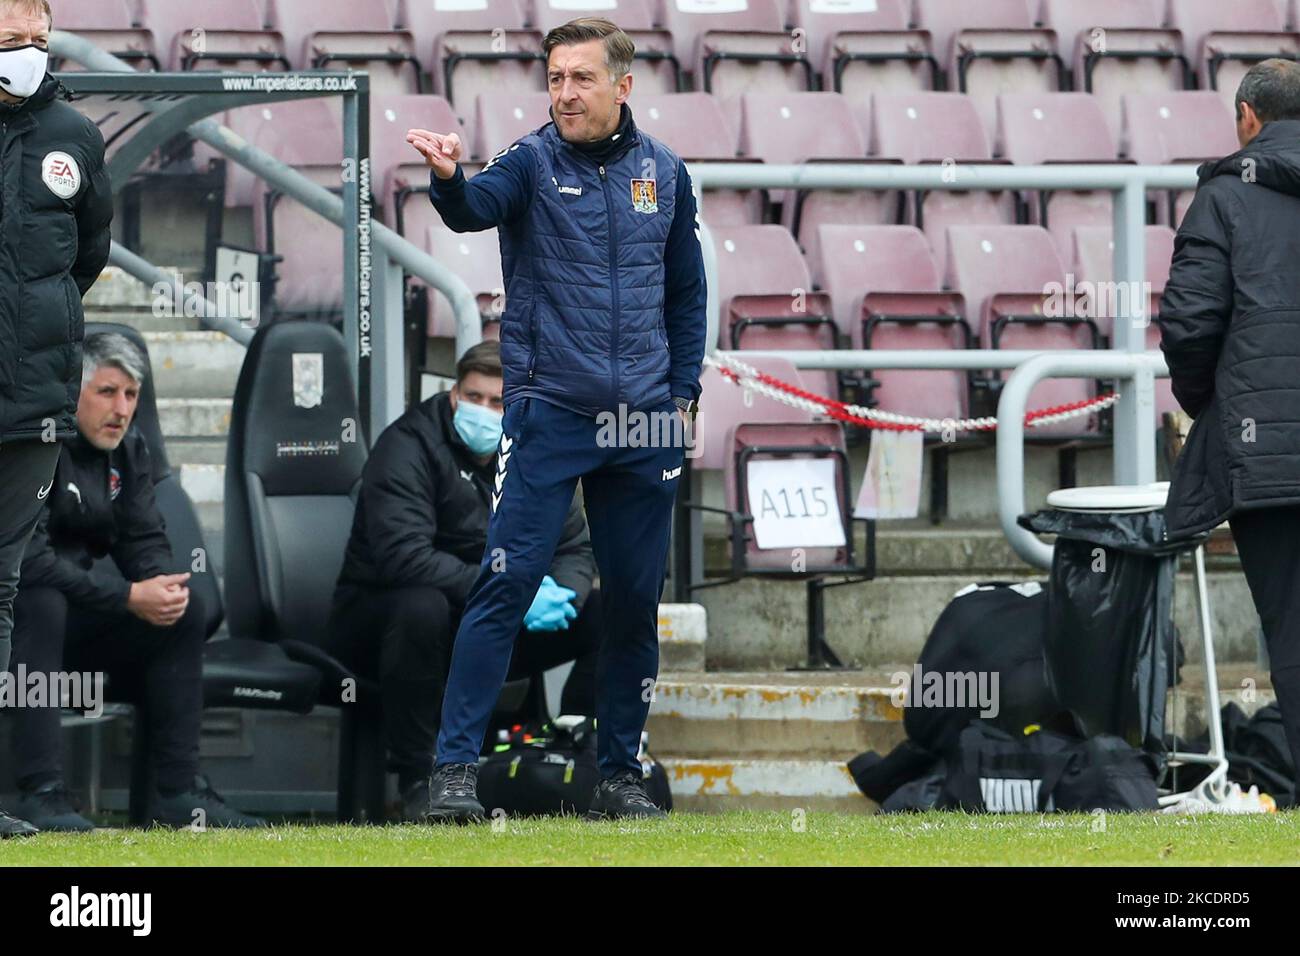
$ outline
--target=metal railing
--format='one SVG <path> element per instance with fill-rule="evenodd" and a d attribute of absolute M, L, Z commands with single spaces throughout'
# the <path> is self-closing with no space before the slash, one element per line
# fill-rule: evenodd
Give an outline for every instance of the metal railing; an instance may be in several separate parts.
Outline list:
<path fill-rule="evenodd" d="M 374 316 L 381 318 L 372 325 L 374 340 L 369 350 L 369 380 L 357 382 L 364 395 L 368 395 L 370 432 L 372 436 L 403 412 L 402 313 L 403 269 L 446 296 L 455 315 L 457 355 L 482 340 L 481 320 L 475 297 L 463 280 L 424 251 L 376 221 L 365 224 L 371 240 Z M 158 146 L 182 131 L 212 147 L 344 231 L 346 247 L 356 244 L 360 223 L 346 209 L 348 183 L 344 184 L 345 197 L 339 197 L 248 142 L 206 115 L 241 104 L 236 97 L 224 97 L 217 107 L 207 102 L 178 103 L 174 98 L 158 97 L 142 104 L 157 115 L 118 150 L 108 163 L 115 190 L 120 188 Z M 107 73 L 136 73 L 130 65 L 75 34 L 57 30 L 51 34 L 51 52 L 91 70 Z M 109 260 L 140 281 L 172 287 L 171 276 L 115 243 Z M 207 302 L 203 324 L 246 345 L 253 333 L 237 321 L 208 318 L 220 311 Z M 345 154 L 356 138 L 354 108 L 345 103 Z M 358 323 L 345 321 L 345 332 L 352 355 L 363 354 L 357 341 Z M 247 103 L 274 101 L 278 95 L 260 92 L 247 96 Z M 382 322 L 384 316 L 398 316 L 398 321 Z M 68 83 L 75 89 L 75 75 L 68 75 Z"/>
<path fill-rule="evenodd" d="M 1114 476 L 1115 484 L 1147 484 L 1155 480 L 1154 377 L 1168 375 L 1161 352 L 1147 352 L 1145 340 L 1149 321 L 1145 296 L 1120 296 L 1114 321 L 1112 349 L 1102 352 L 967 350 L 932 352 L 919 350 L 747 351 L 737 357 L 778 356 L 806 369 L 1016 369 L 1004 386 L 999 402 L 998 467 L 998 509 L 1002 527 L 1017 554 L 1033 565 L 1050 566 L 1051 548 L 1014 522 L 1024 505 L 1023 420 L 1029 388 L 1043 377 L 1105 377 L 1118 379 L 1120 397 L 1113 410 Z M 1198 185 L 1195 165 L 1064 164 L 1045 166 L 979 165 L 881 165 L 864 163 L 792 165 L 709 163 L 690 167 L 698 204 L 702 189 L 814 189 L 1004 191 L 1105 190 L 1113 194 L 1114 253 L 1112 282 L 1139 289 L 1146 280 L 1145 243 L 1147 190 L 1187 190 Z M 721 319 L 717 291 L 717 261 L 707 223 L 700 224 L 708 286 L 708 343 L 716 343 Z"/>

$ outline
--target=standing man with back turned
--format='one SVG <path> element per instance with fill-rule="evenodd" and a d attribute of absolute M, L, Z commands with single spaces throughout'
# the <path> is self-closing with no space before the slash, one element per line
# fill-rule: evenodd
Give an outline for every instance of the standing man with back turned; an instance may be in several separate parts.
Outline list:
<path fill-rule="evenodd" d="M 463 149 L 458 135 L 411 130 L 407 138 L 432 167 L 431 198 L 448 227 L 459 232 L 499 227 L 507 303 L 501 327 L 505 411 L 486 550 L 459 628 L 444 702 L 428 816 L 429 820 L 476 820 L 485 815 L 476 793 L 477 763 L 487 722 L 509 666 L 513 641 L 549 563 L 579 477 L 600 579 L 606 628 L 597 666 L 598 757 L 602 778 L 590 810 L 593 817 L 660 816 L 645 792 L 637 754 L 658 668 L 657 608 L 664 580 L 673 505 L 684 453 L 682 422 L 695 411 L 706 333 L 706 289 L 694 197 L 686 167 L 667 147 L 636 129 L 628 104 L 634 44 L 613 22 L 584 17 L 551 30 L 544 41 L 552 121 L 501 152 L 468 184 L 458 165 Z M 678 441 L 633 441 L 636 431 L 612 442 L 596 420 L 604 411 L 629 421 L 672 422 Z"/>
<path fill-rule="evenodd" d="M 1175 397 L 1195 422 L 1176 464 L 1166 512 L 1171 539 L 1212 529 L 1228 518 L 1269 649 L 1272 678 L 1290 750 L 1300 768 L 1300 376 L 1296 375 L 1300 357 L 1300 63 L 1273 58 L 1251 67 L 1235 94 L 1240 152 L 1199 168 L 1199 188 L 1178 232 L 1170 277 L 1161 302 L 1159 324 Z"/>
<path fill-rule="evenodd" d="M 113 196 L 104 164 L 104 141 L 96 126 L 62 100 L 63 86 L 46 71 L 52 18 L 48 0 L 0 0 L 0 673 L 8 670 L 20 562 L 52 482 L 62 440 L 72 438 L 82 372 L 81 342 L 84 326 L 81 299 L 108 261 Z M 0 812 L 0 837 L 31 834 L 35 828 Z"/>

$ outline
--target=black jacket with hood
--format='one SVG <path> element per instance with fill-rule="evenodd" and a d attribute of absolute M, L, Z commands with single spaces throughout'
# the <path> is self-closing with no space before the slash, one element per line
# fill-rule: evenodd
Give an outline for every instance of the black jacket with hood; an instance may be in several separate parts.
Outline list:
<path fill-rule="evenodd" d="M 76 435 L 75 414 L 81 379 L 81 345 L 84 322 L 81 300 L 108 261 L 113 202 L 102 137 L 96 125 L 63 101 L 68 91 L 48 73 L 36 93 L 17 104 L 0 104 L 0 442 L 43 437 L 47 420 L 54 420 L 57 438 L 68 439 Z"/>
<path fill-rule="evenodd" d="M 478 462 L 453 427 L 449 393 L 443 392 L 411 408 L 385 430 L 376 441 L 365 466 L 352 529 L 338 583 L 340 587 L 396 588 L 430 586 L 442 591 L 454 607 L 463 608 L 479 570 L 486 545 L 495 463 L 492 457 L 485 463 Z M 549 572 L 558 583 L 577 592 L 573 606 L 580 611 L 592 587 L 595 564 L 585 517 L 576 495 L 567 515 Z"/>
<path fill-rule="evenodd" d="M 1198 190 L 1178 232 L 1171 272 L 1160 306 L 1161 345 L 1169 367 L 1174 395 L 1195 422 L 1175 468 L 1166 509 L 1169 538 L 1180 538 L 1212 529 L 1238 510 L 1300 505 L 1300 119 L 1268 122 L 1250 144 L 1232 156 L 1200 166 Z"/>

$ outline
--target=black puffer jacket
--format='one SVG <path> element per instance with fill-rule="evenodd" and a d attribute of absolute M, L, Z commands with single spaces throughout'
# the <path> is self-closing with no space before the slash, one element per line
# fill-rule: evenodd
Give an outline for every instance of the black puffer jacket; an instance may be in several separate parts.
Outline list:
<path fill-rule="evenodd" d="M 163 519 L 157 507 L 147 441 L 136 427 L 130 428 L 116 450 L 104 453 L 78 435 L 62 447 L 52 486 L 21 564 L 22 587 L 49 587 L 61 591 L 70 601 L 90 610 L 125 612 L 130 583 L 189 569 L 174 562 Z M 95 560 L 110 555 L 121 573 L 120 577 L 91 569 Z"/>
<path fill-rule="evenodd" d="M 380 435 L 367 460 L 339 584 L 386 588 L 430 586 L 440 589 L 454 606 L 463 607 L 478 573 L 486 544 L 495 459 L 479 465 L 453 426 L 449 393 L 443 392 L 411 408 Z M 568 512 L 549 572 L 558 583 L 577 592 L 573 605 L 580 610 L 592 587 L 595 565 L 584 514 L 576 496 Z"/>
<path fill-rule="evenodd" d="M 1269 122 L 1243 151 L 1200 167 L 1198 192 L 1178 232 L 1170 278 L 1161 302 L 1159 322 L 1174 395 L 1195 421 L 1175 468 L 1166 511 L 1169 538 L 1180 538 L 1213 528 L 1237 510 L 1300 505 L 1300 121 Z"/>
<path fill-rule="evenodd" d="M 54 77 L 47 75 L 36 94 L 17 104 L 0 104 L 0 442 L 41 436 L 46 419 L 55 420 L 57 437 L 67 439 L 76 434 L 74 419 L 81 378 L 80 355 L 84 321 L 81 300 L 108 260 L 113 207 L 111 187 L 105 168 L 104 141 L 96 125 L 62 101 L 67 92 Z"/>

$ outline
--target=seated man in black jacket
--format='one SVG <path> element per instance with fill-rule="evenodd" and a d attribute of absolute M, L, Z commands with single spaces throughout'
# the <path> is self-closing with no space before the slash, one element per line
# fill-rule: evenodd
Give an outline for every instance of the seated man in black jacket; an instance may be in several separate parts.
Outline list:
<path fill-rule="evenodd" d="M 493 462 L 500 439 L 503 380 L 498 342 L 484 342 L 468 350 L 457 365 L 457 385 L 411 408 L 378 437 L 365 467 L 351 535 L 334 598 L 331 620 L 330 650 L 364 677 L 379 680 L 390 765 L 398 774 L 406 820 L 423 820 L 442 706 L 442 697 L 458 622 L 484 555 L 495 473 Z M 527 676 L 569 661 L 577 662 L 562 692 L 562 713 L 594 715 L 595 666 L 603 625 L 593 581 L 595 564 L 583 511 L 575 496 L 546 579 L 535 598 L 517 639 L 509 677 Z"/>
<path fill-rule="evenodd" d="M 84 341 L 82 386 L 77 412 L 78 436 L 64 445 L 48 497 L 22 561 L 20 589 L 15 604 L 13 667 L 24 666 L 27 673 L 105 672 L 116 693 L 144 703 L 152 734 L 155 789 L 149 804 L 153 823 L 169 826 L 262 826 L 263 822 L 230 809 L 198 773 L 204 615 L 198 600 L 185 585 L 191 574 L 178 572 L 155 501 L 148 448 L 142 433 L 130 429 L 147 365 L 142 353 L 120 334 L 96 334 Z M 63 785 L 59 708 L 17 708 L 13 715 L 16 776 L 22 794 L 16 812 L 42 830 L 73 831 L 93 829 L 93 824 L 70 806 Z M 122 576 L 92 569 L 93 560 L 109 554 Z"/>

